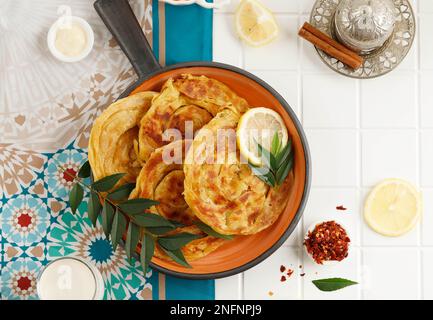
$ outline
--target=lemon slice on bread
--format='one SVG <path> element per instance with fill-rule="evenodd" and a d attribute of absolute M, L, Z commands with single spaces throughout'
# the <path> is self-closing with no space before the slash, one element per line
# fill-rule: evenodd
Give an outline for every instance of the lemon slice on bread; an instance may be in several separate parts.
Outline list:
<path fill-rule="evenodd" d="M 257 143 L 261 144 L 263 148 L 270 150 L 274 134 L 278 133 L 279 140 L 281 143 L 281 148 L 287 144 L 288 140 L 288 131 L 281 116 L 275 111 L 271 109 L 262 107 L 257 107 L 249 110 L 242 116 L 238 124 L 237 131 L 237 140 L 239 149 L 243 157 L 256 166 L 262 165 L 262 159 L 257 147 Z"/>

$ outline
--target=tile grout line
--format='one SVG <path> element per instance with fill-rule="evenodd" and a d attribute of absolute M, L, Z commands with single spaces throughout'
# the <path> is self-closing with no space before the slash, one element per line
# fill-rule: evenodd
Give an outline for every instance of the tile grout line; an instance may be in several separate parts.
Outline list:
<path fill-rule="evenodd" d="M 415 53 L 416 61 L 415 59 L 416 67 L 416 73 L 415 84 L 416 88 L 415 103 L 416 108 L 415 108 L 417 123 L 417 133 L 416 138 L 417 158 L 417 182 L 419 189 L 421 186 L 422 150 L 421 137 L 421 90 L 420 92 L 421 74 L 420 66 L 421 58 L 421 53 L 420 28 L 420 19 L 418 15 L 418 20 L 415 37 L 417 37 L 416 46 L 413 48 L 417 51 Z M 418 294 L 421 299 L 424 299 L 424 287 L 423 280 L 424 278 L 423 257 L 421 249 L 423 244 L 423 229 L 421 223 L 419 223 L 418 242 L 418 269 L 419 273 L 418 276 L 419 290 Z M 416 4 L 417 8 L 416 9 L 418 14 L 420 11 L 420 5 L 419 0 Z"/>
<path fill-rule="evenodd" d="M 360 245 L 360 249 L 358 263 L 358 276 L 361 283 L 358 290 L 358 297 L 363 300 L 364 298 L 364 293 L 362 280 L 363 272 L 363 241 L 362 218 L 362 154 L 362 134 L 360 130 L 362 126 L 361 111 L 361 91 L 362 89 L 361 84 L 361 80 L 357 79 L 356 82 L 356 118 L 357 116 L 356 129 L 357 149 L 358 153 L 357 174 L 357 184 L 358 208 L 359 212 L 358 223 L 358 240 Z"/>

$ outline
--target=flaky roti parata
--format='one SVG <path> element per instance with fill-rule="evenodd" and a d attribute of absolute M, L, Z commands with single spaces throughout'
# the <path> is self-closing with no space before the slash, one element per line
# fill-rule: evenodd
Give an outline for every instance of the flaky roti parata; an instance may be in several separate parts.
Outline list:
<path fill-rule="evenodd" d="M 95 121 L 90 134 L 88 157 L 91 166 L 95 181 L 107 176 L 117 173 L 128 173 L 122 181 L 134 182 L 141 169 L 141 165 L 134 150 L 134 143 L 138 138 L 138 126 L 142 118 L 150 107 L 152 99 L 158 94 L 155 92 L 141 92 L 117 101 L 110 105 Z"/>
<path fill-rule="evenodd" d="M 223 239 L 209 236 L 202 232 L 198 227 L 194 226 L 189 226 L 187 227 L 179 228 L 169 234 L 187 233 L 199 235 L 202 235 L 203 237 L 192 241 L 183 247 L 181 250 L 184 256 L 187 261 L 193 261 L 204 257 L 211 253 L 228 241 Z M 166 261 L 170 261 L 172 259 L 160 248 L 158 244 L 155 249 L 155 256 Z"/>
<path fill-rule="evenodd" d="M 152 199 L 158 201 L 159 205 L 150 208 L 150 211 L 159 214 L 167 219 L 178 221 L 186 225 L 190 225 L 195 218 L 194 214 L 185 201 L 183 196 L 184 186 L 184 177 L 183 166 L 185 150 L 188 146 L 188 141 L 182 140 L 178 140 L 155 150 L 151 155 L 146 163 L 143 167 L 137 179 L 136 188 L 130 196 L 134 198 L 143 198 Z"/>
<path fill-rule="evenodd" d="M 288 200 L 288 192 L 293 179 L 289 176 L 282 185 L 276 188 L 271 188 L 253 174 L 247 164 L 241 164 L 236 146 L 221 148 L 216 148 L 217 143 L 209 147 L 209 135 L 214 137 L 213 142 L 225 138 L 218 133 L 221 129 L 225 129 L 234 134 L 239 120 L 239 115 L 229 110 L 223 110 L 198 132 L 186 156 L 184 168 L 185 178 L 185 188 L 184 195 L 186 201 L 198 218 L 218 232 L 222 234 L 245 235 L 257 233 L 273 224 L 285 208 Z M 233 136 L 230 141 L 236 140 Z"/>
<path fill-rule="evenodd" d="M 170 142 L 171 141 L 162 137 L 166 129 L 178 129 L 182 135 L 181 137 L 170 137 L 173 139 L 180 139 L 185 138 L 185 121 L 191 121 L 193 131 L 196 131 L 206 124 L 219 112 L 224 108 L 228 108 L 238 113 L 243 113 L 248 109 L 248 105 L 245 99 L 239 97 L 229 88 L 219 81 L 202 76 L 184 75 L 176 79 L 169 79 L 164 85 L 160 94 L 152 101 L 152 106 L 141 121 L 139 136 L 139 156 L 142 161 L 147 161 L 153 150 Z"/>

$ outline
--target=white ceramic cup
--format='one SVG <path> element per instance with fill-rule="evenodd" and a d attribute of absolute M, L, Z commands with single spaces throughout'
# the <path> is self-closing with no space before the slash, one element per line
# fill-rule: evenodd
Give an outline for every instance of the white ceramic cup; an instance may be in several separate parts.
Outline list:
<path fill-rule="evenodd" d="M 64 17 L 60 17 L 50 28 L 48 32 L 47 39 L 47 43 L 49 50 L 54 57 L 61 61 L 66 62 L 76 62 L 81 60 L 85 58 L 91 51 L 93 47 L 94 43 L 94 34 L 92 29 L 88 22 L 83 19 L 79 17 L 73 16 L 68 16 Z M 56 35 L 59 28 L 65 20 L 71 23 L 75 23 L 81 27 L 84 31 L 86 35 L 86 45 L 83 51 L 79 55 L 75 56 L 68 56 L 64 54 L 57 49 L 55 45 Z"/>

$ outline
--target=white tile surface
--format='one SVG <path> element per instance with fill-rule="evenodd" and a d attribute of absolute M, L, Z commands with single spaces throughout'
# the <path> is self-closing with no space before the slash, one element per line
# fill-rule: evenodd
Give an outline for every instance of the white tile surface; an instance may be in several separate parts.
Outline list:
<path fill-rule="evenodd" d="M 433 130 L 429 130 L 421 132 L 421 173 L 422 171 L 421 182 L 422 186 L 433 187 Z"/>
<path fill-rule="evenodd" d="M 357 167 L 358 157 L 357 138 L 355 130 L 321 130 L 311 129 L 306 131 L 312 156 L 313 173 L 312 178 L 312 182 L 313 186 L 357 186 Z"/>
<path fill-rule="evenodd" d="M 418 3 L 419 1 L 419 5 L 420 13 L 433 13 L 433 1 L 429 0 L 417 0 Z"/>
<path fill-rule="evenodd" d="M 415 73 L 402 74 L 397 72 L 379 78 L 366 81 L 361 81 L 361 108 L 362 126 L 365 128 L 381 128 L 416 127 L 416 100 Z"/>
<path fill-rule="evenodd" d="M 215 283 L 215 300 L 237 300 L 242 299 L 242 293 L 241 289 L 242 285 L 242 274 L 237 275 L 221 279 L 218 279 Z"/>
<path fill-rule="evenodd" d="M 267 259 L 255 267 L 249 270 L 244 273 L 244 298 L 253 300 L 276 299 L 301 299 L 299 268 L 300 262 L 300 249 L 282 247 Z M 286 274 L 280 272 L 280 266 L 282 265 L 295 271 L 285 282 L 280 282 L 281 276 Z"/>
<path fill-rule="evenodd" d="M 421 126 L 426 127 L 433 128 L 433 92 L 432 88 L 433 80 L 433 72 L 423 72 L 420 76 L 420 103 L 421 109 L 420 113 L 421 121 Z"/>
<path fill-rule="evenodd" d="M 273 42 L 263 47 L 258 48 L 245 45 L 244 46 L 245 68 L 250 69 L 277 70 L 297 70 L 299 61 L 298 46 L 298 38 L 297 33 L 299 24 L 298 23 L 298 18 L 292 16 L 280 15 L 276 17 L 280 27 L 280 32 L 278 38 Z"/>
<path fill-rule="evenodd" d="M 414 299 L 419 298 L 419 291 L 420 287 L 419 280 L 419 251 L 416 249 L 402 248 L 373 248 L 363 250 L 363 260 L 362 264 L 363 274 L 362 280 L 363 284 L 363 298 L 368 299 Z"/>
<path fill-rule="evenodd" d="M 359 299 L 361 286 L 357 285 L 351 286 L 338 291 L 324 293 L 317 289 L 312 282 L 312 280 L 339 277 L 349 279 L 353 281 L 360 282 L 359 275 L 360 273 L 358 269 L 359 265 L 359 261 L 360 253 L 358 248 L 351 248 L 349 255 L 346 259 L 332 266 L 320 266 L 314 263 L 309 259 L 305 261 L 303 266 L 305 274 L 303 278 L 304 292 L 304 299 L 315 299 L 319 300 L 328 299 L 333 299 L 337 300 L 342 299 Z"/>
<path fill-rule="evenodd" d="M 433 227 L 433 188 L 425 188 L 422 190 L 422 194 L 424 202 L 424 207 L 422 221 L 422 244 L 425 245 L 433 246 L 433 231 L 432 233 Z"/>
<path fill-rule="evenodd" d="M 302 235 L 304 236 L 310 225 L 325 220 L 329 221 L 334 220 L 342 224 L 346 229 L 349 234 L 353 245 L 359 245 L 359 232 L 360 216 L 359 207 L 358 192 L 356 188 L 316 188 L 314 187 L 311 189 L 309 201 L 306 207 L 304 215 L 304 223 Z M 344 206 L 347 210 L 344 211 L 335 209 L 339 206 Z"/>
<path fill-rule="evenodd" d="M 420 45 L 420 62 L 421 68 L 426 69 L 433 69 L 433 41 L 431 41 L 431 32 L 433 29 L 433 17 L 430 15 L 421 15 L 418 20 L 419 27 Z"/>
<path fill-rule="evenodd" d="M 371 186 L 386 178 L 400 178 L 408 180 L 414 183 L 417 181 L 417 135 L 415 130 L 370 130 L 362 133 L 362 184 L 365 186 Z"/>
<path fill-rule="evenodd" d="M 262 78 L 281 93 L 302 119 L 307 134 L 312 155 L 313 170 L 311 195 L 302 220 L 284 246 L 263 263 L 244 274 L 244 277 L 217 280 L 217 297 L 239 297 L 254 299 L 341 299 L 374 298 L 397 299 L 433 298 L 433 241 L 433 164 L 433 42 L 431 38 L 433 27 L 433 0 L 411 1 L 415 10 L 419 7 L 421 14 L 417 16 L 417 37 L 411 50 L 397 70 L 381 78 L 361 81 L 353 80 L 334 73 L 321 61 L 312 45 L 296 36 L 300 25 L 308 20 L 314 0 L 260 0 L 273 10 L 282 29 L 279 40 L 263 48 L 251 48 L 241 44 L 234 35 L 233 20 L 234 9 L 239 1 L 233 0 L 229 8 L 224 9 L 225 13 L 215 13 L 215 25 L 214 56 L 217 60 L 237 65 L 247 69 Z M 402 178 L 423 186 L 424 212 L 423 222 L 407 235 L 397 238 L 385 238 L 371 231 L 363 220 L 362 206 L 371 186 L 388 177 Z M 342 264 L 329 268 L 314 265 L 304 253 L 302 239 L 306 228 L 312 221 L 336 218 L 349 227 L 353 244 L 349 258 Z M 354 280 L 359 280 L 360 284 L 332 293 L 321 292 L 312 285 L 311 279 L 339 276 Z M 292 264 L 297 274 L 284 283 L 280 282 L 279 266 Z M 348 211 L 338 211 L 334 208 L 341 203 Z M 297 263 L 303 265 L 302 269 L 296 268 Z"/>
<path fill-rule="evenodd" d="M 234 19 L 233 15 L 227 14 L 229 15 L 214 15 L 213 24 L 213 61 L 227 63 L 238 67 L 242 67 L 242 46 L 238 38 L 234 32 Z M 222 47 L 225 50 L 221 50 Z"/>
<path fill-rule="evenodd" d="M 352 98 L 356 96 L 356 81 L 351 79 L 344 78 L 336 74 L 310 74 L 303 76 L 303 114 L 304 126 L 307 128 L 311 127 L 316 128 L 327 128 L 331 127 L 340 128 L 355 128 L 357 123 L 357 112 L 356 108 L 357 102 Z"/>
<path fill-rule="evenodd" d="M 426 299 L 432 300 L 433 298 L 433 272 L 430 271 L 433 270 L 433 249 L 431 248 L 427 248 L 429 249 L 424 249 L 422 253 L 422 262 L 423 260 L 422 270 L 424 271 L 423 286 L 423 298 Z"/>

